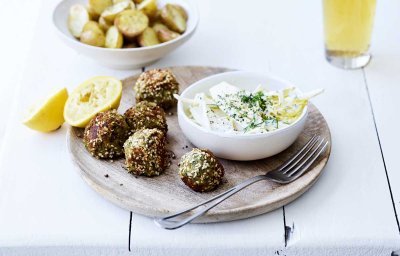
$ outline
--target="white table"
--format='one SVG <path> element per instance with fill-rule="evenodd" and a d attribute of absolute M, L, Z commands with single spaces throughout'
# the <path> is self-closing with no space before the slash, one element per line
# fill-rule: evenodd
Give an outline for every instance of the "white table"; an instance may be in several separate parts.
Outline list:
<path fill-rule="evenodd" d="M 2 24 L 14 24 L 16 31 L 6 27 L 7 36 L 2 35 L 2 61 L 5 80 L 1 85 L 0 104 L 2 119 L 9 122 L 0 122 L 0 255 L 272 255 L 389 255 L 400 249 L 399 223 L 395 213 L 400 211 L 399 111 L 400 79 L 400 2 L 395 0 L 381 0 L 378 4 L 372 50 L 374 57 L 370 65 L 363 70 L 347 71 L 334 68 L 324 60 L 322 38 L 322 9 L 320 0 L 241 1 L 223 0 L 216 1 L 206 0 L 198 1 L 201 19 L 198 31 L 188 43 L 164 59 L 147 68 L 182 65 L 209 65 L 272 73 L 290 80 L 305 90 L 323 87 L 327 91 L 313 101 L 325 116 L 331 128 L 333 144 L 331 159 L 320 180 L 303 196 L 291 204 L 259 217 L 227 223 L 203 225 L 190 225 L 175 231 L 168 231 L 157 228 L 150 219 L 119 208 L 103 199 L 86 185 L 77 173 L 66 151 L 65 138 L 66 126 L 54 133 L 42 134 L 29 130 L 20 123 L 22 112 L 35 100 L 50 92 L 53 88 L 65 86 L 71 89 L 84 80 L 94 75 L 112 75 L 121 78 L 141 72 L 140 70 L 116 71 L 99 66 L 68 48 L 57 39 L 51 24 L 51 13 L 56 1 L 44 0 L 40 8 L 38 0 L 13 1 L 9 8 L 1 9 Z M 26 19 L 12 17 L 18 10 L 17 16 L 28 15 Z M 28 33 L 21 35 L 18 29 L 25 28 Z M 4 39 L 15 38 L 15 42 Z"/>

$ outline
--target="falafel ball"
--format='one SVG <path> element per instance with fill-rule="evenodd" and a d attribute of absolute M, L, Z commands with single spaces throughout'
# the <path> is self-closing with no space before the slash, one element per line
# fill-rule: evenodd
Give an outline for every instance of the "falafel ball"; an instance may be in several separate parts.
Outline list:
<path fill-rule="evenodd" d="M 95 116 L 89 123 L 84 132 L 83 142 L 84 142 L 86 148 L 94 157 L 102 159 L 112 159 L 123 155 L 123 145 L 129 135 L 129 127 L 122 115 L 118 114 L 116 110 L 109 110 L 96 114 Z"/>
<path fill-rule="evenodd" d="M 207 192 L 216 189 L 221 182 L 224 175 L 224 169 L 222 165 L 214 155 L 208 150 L 195 148 L 189 152 L 182 156 L 179 165 L 179 174 L 183 182 L 189 187 L 195 191 L 200 192 Z"/>
<path fill-rule="evenodd" d="M 142 73 L 139 77 L 135 84 L 134 89 L 136 93 L 136 102 L 145 101 L 153 102 L 165 109 L 167 109 L 175 105 L 176 105 L 177 101 L 172 94 L 179 94 L 179 84 L 174 76 L 171 71 L 164 69 L 154 69 Z"/>
<path fill-rule="evenodd" d="M 168 165 L 168 161 L 166 152 L 166 148 L 165 134 L 158 129 L 144 129 L 136 132 L 128 138 L 124 144 L 125 158 L 125 164 L 128 171 L 133 174 L 138 175 L 149 176 L 147 177 L 157 176 L 164 172 L 164 171 Z"/>
<path fill-rule="evenodd" d="M 156 104 L 151 102 L 143 101 L 137 104 L 126 111 L 124 114 L 126 121 L 130 127 L 132 133 L 145 128 L 149 129 L 156 128 L 166 133 L 168 131 L 168 127 L 166 119 L 164 110 Z"/>

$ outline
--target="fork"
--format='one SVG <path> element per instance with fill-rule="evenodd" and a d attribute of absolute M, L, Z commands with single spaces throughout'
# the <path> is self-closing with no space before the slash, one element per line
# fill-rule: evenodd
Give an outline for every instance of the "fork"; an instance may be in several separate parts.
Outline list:
<path fill-rule="evenodd" d="M 172 215 L 161 218 L 154 219 L 155 222 L 159 227 L 170 230 L 179 228 L 189 223 L 200 216 L 204 214 L 228 198 L 245 188 L 261 180 L 271 180 L 280 184 L 286 184 L 292 182 L 301 176 L 315 161 L 325 150 L 329 143 L 329 141 L 320 136 L 314 135 L 298 152 L 283 164 L 277 168 L 263 175 L 259 175 L 248 179 L 220 194 L 197 205 Z M 209 203 L 213 203 L 198 211 L 195 211 L 185 218 L 179 220 L 179 217 L 193 211 L 201 206 L 208 204 Z"/>

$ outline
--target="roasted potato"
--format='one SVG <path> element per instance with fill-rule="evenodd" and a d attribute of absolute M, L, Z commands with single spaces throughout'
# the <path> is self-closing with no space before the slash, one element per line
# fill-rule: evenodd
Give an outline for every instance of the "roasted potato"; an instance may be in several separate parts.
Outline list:
<path fill-rule="evenodd" d="M 170 4 L 172 7 L 178 9 L 176 10 L 180 12 L 182 16 L 185 20 L 186 22 L 188 19 L 188 15 L 185 9 L 181 6 L 177 4 Z"/>
<path fill-rule="evenodd" d="M 155 19 L 153 18 L 157 17 L 158 12 L 157 1 L 155 0 L 144 0 L 144 1 L 139 4 L 138 4 L 137 8 L 145 13 L 150 19 Z"/>
<path fill-rule="evenodd" d="M 148 26 L 149 24 L 149 20 L 147 16 L 142 12 L 137 10 L 125 10 L 117 15 L 114 22 L 115 25 L 122 34 L 127 37 L 133 37 L 137 36 L 143 32 Z"/>
<path fill-rule="evenodd" d="M 106 21 L 110 22 L 114 22 L 115 17 L 120 13 L 125 10 L 128 9 L 130 9 L 130 2 L 128 1 L 123 1 L 119 3 L 117 3 L 115 4 L 109 7 L 108 7 L 102 12 L 101 17 L 105 19 Z"/>
<path fill-rule="evenodd" d="M 107 31 L 111 26 L 113 26 L 113 23 L 111 22 L 109 22 L 102 17 L 100 17 L 99 20 L 99 22 L 98 22 L 101 28 L 104 32 L 108 32 Z"/>
<path fill-rule="evenodd" d="M 180 34 L 170 30 L 168 27 L 161 23 L 155 23 L 152 28 L 155 31 L 160 42 L 166 42 L 174 39 L 180 36 Z"/>
<path fill-rule="evenodd" d="M 101 15 L 102 12 L 108 7 L 113 5 L 113 1 L 111 0 L 89 0 L 89 7 L 93 12 L 93 13 L 97 15 Z"/>
<path fill-rule="evenodd" d="M 123 44 L 123 36 L 115 26 L 111 26 L 108 30 L 106 34 L 105 43 L 105 47 L 108 48 L 121 48 Z"/>
<path fill-rule="evenodd" d="M 166 4 L 162 9 L 158 9 L 157 0 L 89 0 L 87 5 L 76 4 L 71 6 L 67 20 L 68 28 L 71 34 L 83 43 L 94 46 L 110 48 L 130 48 L 143 47 L 155 45 L 172 40 L 178 37 L 186 30 L 188 17 L 186 10 L 181 6 L 177 4 Z"/>
<path fill-rule="evenodd" d="M 152 28 L 148 27 L 143 32 L 143 33 L 138 36 L 138 42 L 141 47 L 150 46 L 160 44 L 160 42 L 156 33 Z"/>
<path fill-rule="evenodd" d="M 113 0 L 113 3 L 114 5 L 118 3 L 124 2 L 128 2 L 129 4 L 129 8 L 126 9 L 134 9 L 132 10 L 136 9 L 136 7 L 135 3 L 131 0 Z"/>
<path fill-rule="evenodd" d="M 186 29 L 186 21 L 184 17 L 181 12 L 176 7 L 176 6 L 170 4 L 166 4 L 161 10 L 161 18 L 164 24 L 169 28 L 174 31 L 179 33 L 183 33 Z"/>
<path fill-rule="evenodd" d="M 162 23 L 157 21 L 158 22 L 154 22 L 152 25 L 153 30 L 154 29 L 156 33 L 160 30 L 163 29 L 168 29 L 168 27 L 163 24 Z"/>
<path fill-rule="evenodd" d="M 113 3 L 114 5 L 118 3 L 124 2 L 128 2 L 134 5 L 132 6 L 135 6 L 135 3 L 131 0 L 113 0 Z"/>
<path fill-rule="evenodd" d="M 80 41 L 83 43 L 94 46 L 104 47 L 105 43 L 105 36 L 103 31 L 98 23 L 94 21 L 88 21 L 83 28 L 83 30 L 80 37 Z"/>
<path fill-rule="evenodd" d="M 99 14 L 98 16 L 98 14 L 94 12 L 93 8 L 88 4 L 87 3 L 86 8 L 89 14 L 90 18 L 90 20 L 98 20 L 100 16 Z"/>
<path fill-rule="evenodd" d="M 85 6 L 78 4 L 72 5 L 69 11 L 68 22 L 68 28 L 70 32 L 74 37 L 79 38 L 81 35 L 83 28 L 88 21 L 90 20 L 90 16 Z"/>

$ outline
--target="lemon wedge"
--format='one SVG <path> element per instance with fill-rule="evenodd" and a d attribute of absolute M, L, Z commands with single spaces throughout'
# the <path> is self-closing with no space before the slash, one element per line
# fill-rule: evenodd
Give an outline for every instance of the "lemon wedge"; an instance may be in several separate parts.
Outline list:
<path fill-rule="evenodd" d="M 28 114 L 24 120 L 23 119 L 23 124 L 34 130 L 42 132 L 48 132 L 53 131 L 57 129 L 64 123 L 64 119 L 63 112 L 65 103 L 68 97 L 68 93 L 66 88 L 62 88 L 62 89 L 53 94 L 44 101 L 30 108 Z"/>
<path fill-rule="evenodd" d="M 73 91 L 67 101 L 64 110 L 64 117 L 66 122 L 72 126 L 79 127 L 85 127 L 89 122 L 97 113 L 111 109 L 117 109 L 120 103 L 122 92 L 122 85 L 121 81 L 113 77 L 105 76 L 99 76 L 90 79 L 84 82 Z"/>

